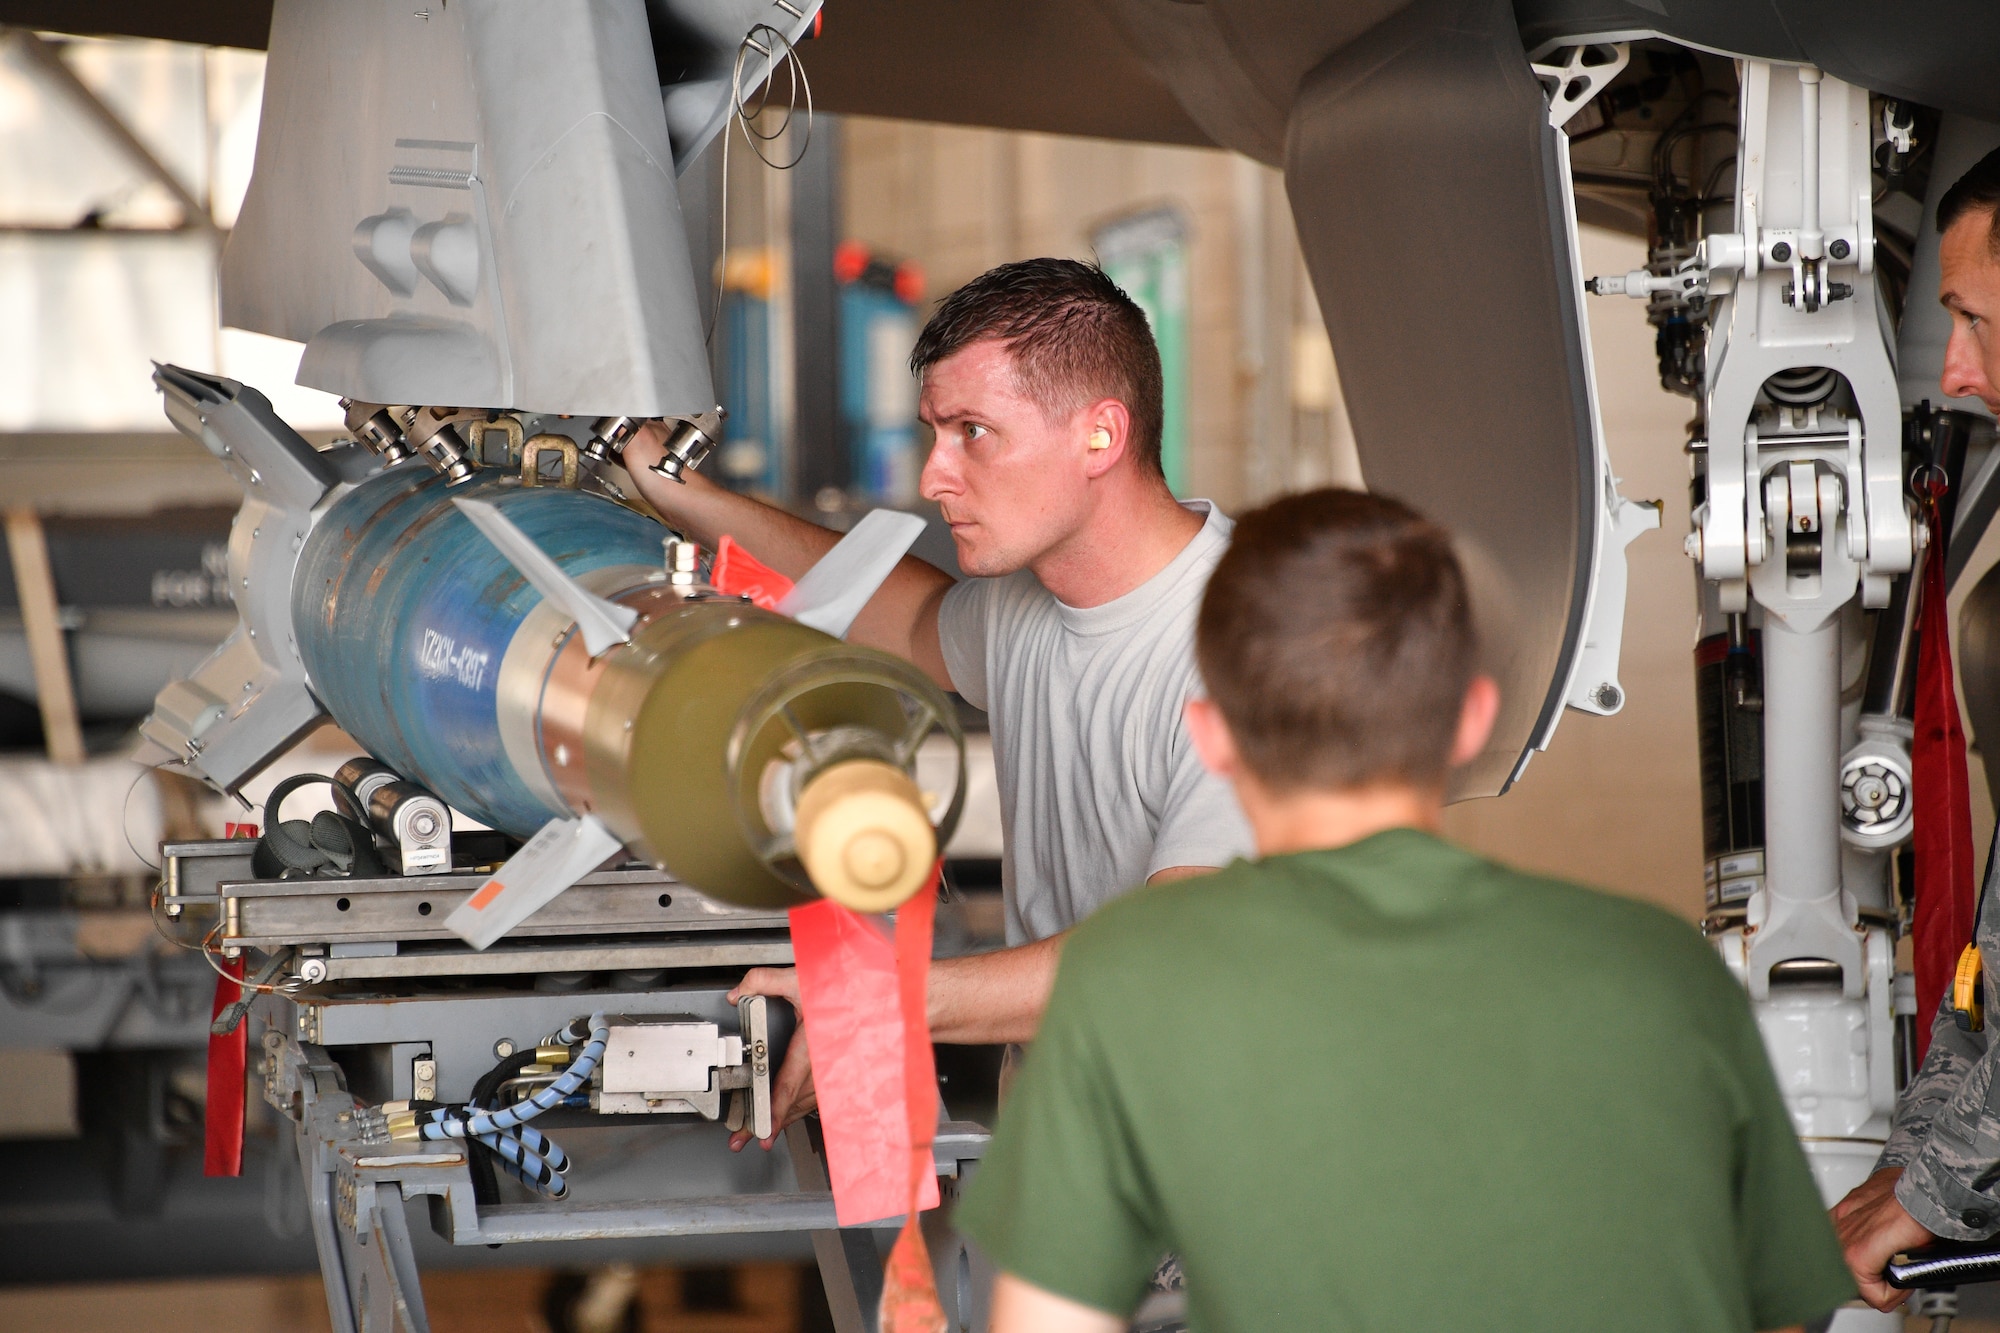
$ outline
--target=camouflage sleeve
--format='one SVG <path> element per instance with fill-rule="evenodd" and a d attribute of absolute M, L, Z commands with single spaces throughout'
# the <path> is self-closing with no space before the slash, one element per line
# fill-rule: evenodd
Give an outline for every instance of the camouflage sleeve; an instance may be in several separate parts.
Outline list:
<path fill-rule="evenodd" d="M 1899 1100 L 1895 1129 L 1878 1165 L 1906 1167 L 1896 1189 L 1897 1198 L 1916 1220 L 1939 1237 L 1960 1240 L 1981 1240 L 2000 1232 L 2000 1099 L 1995 1090 L 1996 1063 L 2000 1056 L 1985 1034 L 1961 1032 L 1942 1005 L 1932 1029 L 1932 1043 L 1921 1070 Z"/>
<path fill-rule="evenodd" d="M 1934 1118 L 1953 1097 L 1986 1051 L 1985 1032 L 1969 1033 L 1959 1029 L 1950 1014 L 1947 996 L 1935 1014 L 1927 1056 L 1896 1102 L 1892 1132 L 1874 1168 L 1908 1167 L 1928 1138 Z"/>

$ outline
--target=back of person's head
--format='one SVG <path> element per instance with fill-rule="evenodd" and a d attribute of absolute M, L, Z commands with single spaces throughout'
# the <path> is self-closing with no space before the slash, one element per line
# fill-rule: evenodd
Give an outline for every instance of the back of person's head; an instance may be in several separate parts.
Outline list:
<path fill-rule="evenodd" d="M 1936 227 L 1941 234 L 1962 218 L 1977 213 L 1988 213 L 1989 244 L 1996 256 L 2000 256 L 2000 148 L 1983 158 L 1956 181 L 1938 202 Z"/>
<path fill-rule="evenodd" d="M 1160 475 L 1163 385 L 1160 356 L 1144 312 L 1097 265 L 1069 259 L 1041 258 L 999 265 L 947 296 L 920 334 L 911 357 L 911 369 L 920 379 L 927 369 L 984 339 L 1001 341 L 1013 360 L 1018 388 L 1052 422 L 1065 420 L 1089 404 L 1109 397 L 1124 403 L 1131 417 L 1131 451 L 1142 469 Z"/>
<path fill-rule="evenodd" d="M 1324 489 L 1281 498 L 1238 519 L 1231 545 L 1212 573 L 1198 617 L 1196 650 L 1206 688 L 1225 720 L 1244 765 L 1270 791 L 1347 790 L 1388 783 L 1435 787 L 1445 775 L 1474 665 L 1475 635 L 1464 576 L 1445 532 L 1395 500 L 1350 490 Z"/>

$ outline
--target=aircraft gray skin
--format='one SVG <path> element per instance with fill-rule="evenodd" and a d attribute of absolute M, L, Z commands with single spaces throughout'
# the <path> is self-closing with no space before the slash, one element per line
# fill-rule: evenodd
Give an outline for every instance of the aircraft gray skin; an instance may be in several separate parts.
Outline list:
<path fill-rule="evenodd" d="M 1935 196 L 2000 139 L 2000 10 L 1823 0 L 1348 4 L 1039 0 L 1011 6 L 898 2 L 833 8 L 826 36 L 802 49 L 821 109 L 1227 147 L 1282 170 L 1369 486 L 1407 499 L 1458 533 L 1505 705 L 1488 750 L 1459 776 L 1455 797 L 1504 793 L 1564 712 L 1617 713 L 1625 544 L 1658 523 L 1658 510 L 1618 495 L 1598 424 L 1574 227 L 1578 218 L 1652 236 L 1648 267 L 1587 285 L 1644 299 L 1661 335 L 1663 384 L 1695 399 L 1696 558 L 1703 628 L 1704 774 L 1711 933 L 1750 991 L 1829 1202 L 1864 1177 L 1888 1135 L 1900 1052 L 1917 1017 L 1892 960 L 1898 909 L 1889 866 L 1909 827 L 1910 586 L 1918 560 L 1942 558 L 1956 577 L 1999 501 L 1984 410 L 1937 390 L 1947 323 L 1936 307 Z M 692 304 L 708 266 L 657 246 L 647 223 L 680 214 L 669 190 L 606 222 L 658 283 L 638 298 L 606 288 L 572 320 L 544 275 L 559 226 L 532 242 L 483 214 L 466 238 L 490 263 L 455 269 L 442 232 L 379 264 L 347 258 L 354 226 L 411 244 L 370 181 L 288 179 L 275 145 L 355 137 L 354 121 L 300 111 L 280 130 L 267 92 L 266 154 L 225 265 L 225 318 L 309 344 L 302 380 L 364 400 L 694 419 L 711 405 Z M 719 125 L 713 109 L 749 26 L 784 8 L 738 0 L 632 0 L 607 9 L 650 30 L 674 168 L 683 174 Z M 299 5 L 218 4 L 192 15 L 48 2 L 0 4 L 6 22 L 253 44 L 302 20 Z M 1929 557 L 1905 480 L 1915 460 L 1955 472 L 1956 531 Z M 1887 1151 L 1897 1161 L 1937 1100 L 1923 1091 L 1975 1051 L 1946 1040 L 1907 1099 L 1914 1112 Z M 421 162 L 370 146 L 402 181 L 474 177 L 435 139 Z M 547 372 L 580 327 L 612 365 L 590 383 Z M 552 314 L 546 329 L 504 330 L 483 299 L 520 292 Z M 323 282 L 298 284 L 295 252 L 315 215 L 330 219 Z M 387 35 L 359 33 L 353 68 L 375 99 L 398 93 L 370 80 L 368 58 L 401 59 Z M 458 0 L 447 21 L 500 35 L 491 0 Z M 1594 166 L 1597 151 L 1656 148 L 1652 173 Z M 1965 679 L 1976 724 L 1997 692 L 1969 658 Z M 1754 168 L 1738 171 L 1699 140 L 1725 132 Z M 1836 1328 L 1890 1327 L 1887 1316 L 1850 1309 Z M 496 166 L 521 146 L 472 137 Z M 1919 459 L 1904 453 L 1904 416 L 1914 410 Z M 557 85 L 589 72 L 586 64 L 536 76 Z M 631 70 L 603 84 L 630 102 Z M 500 349 L 482 363 L 466 327 Z M 1979 1118 L 1967 1144 L 2000 1138 Z"/>

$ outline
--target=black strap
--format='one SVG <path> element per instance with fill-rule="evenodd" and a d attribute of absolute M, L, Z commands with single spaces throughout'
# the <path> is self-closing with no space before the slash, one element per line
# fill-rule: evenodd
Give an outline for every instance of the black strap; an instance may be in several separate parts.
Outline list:
<path fill-rule="evenodd" d="M 355 795 L 343 784 L 322 774 L 299 774 L 278 783 L 265 802 L 266 829 L 253 854 L 252 869 L 259 878 L 338 878 L 381 875 L 386 871 Z M 311 821 L 281 819 L 282 804 L 296 789 L 319 782 L 332 788 L 335 803 L 347 813 L 319 812 Z"/>

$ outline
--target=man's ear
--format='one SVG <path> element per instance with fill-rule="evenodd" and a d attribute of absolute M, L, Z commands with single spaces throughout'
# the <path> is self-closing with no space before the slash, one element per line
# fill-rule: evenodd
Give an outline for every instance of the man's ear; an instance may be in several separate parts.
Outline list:
<path fill-rule="evenodd" d="M 1206 769 L 1217 776 L 1233 781 L 1241 771 L 1242 765 L 1235 741 L 1219 708 L 1213 700 L 1204 697 L 1190 698 L 1184 706 L 1184 720 L 1197 753 Z"/>
<path fill-rule="evenodd" d="M 1125 403 L 1115 398 L 1105 398 L 1090 405 L 1076 416 L 1085 446 L 1084 464 L 1087 477 L 1094 478 L 1104 475 L 1129 453 L 1131 446 L 1131 414 Z"/>
<path fill-rule="evenodd" d="M 1490 676 L 1476 675 L 1468 684 L 1461 706 L 1458 723 L 1449 760 L 1450 766 L 1455 768 L 1471 761 L 1483 751 L 1494 727 L 1500 703 L 1500 694 L 1496 683 Z"/>

